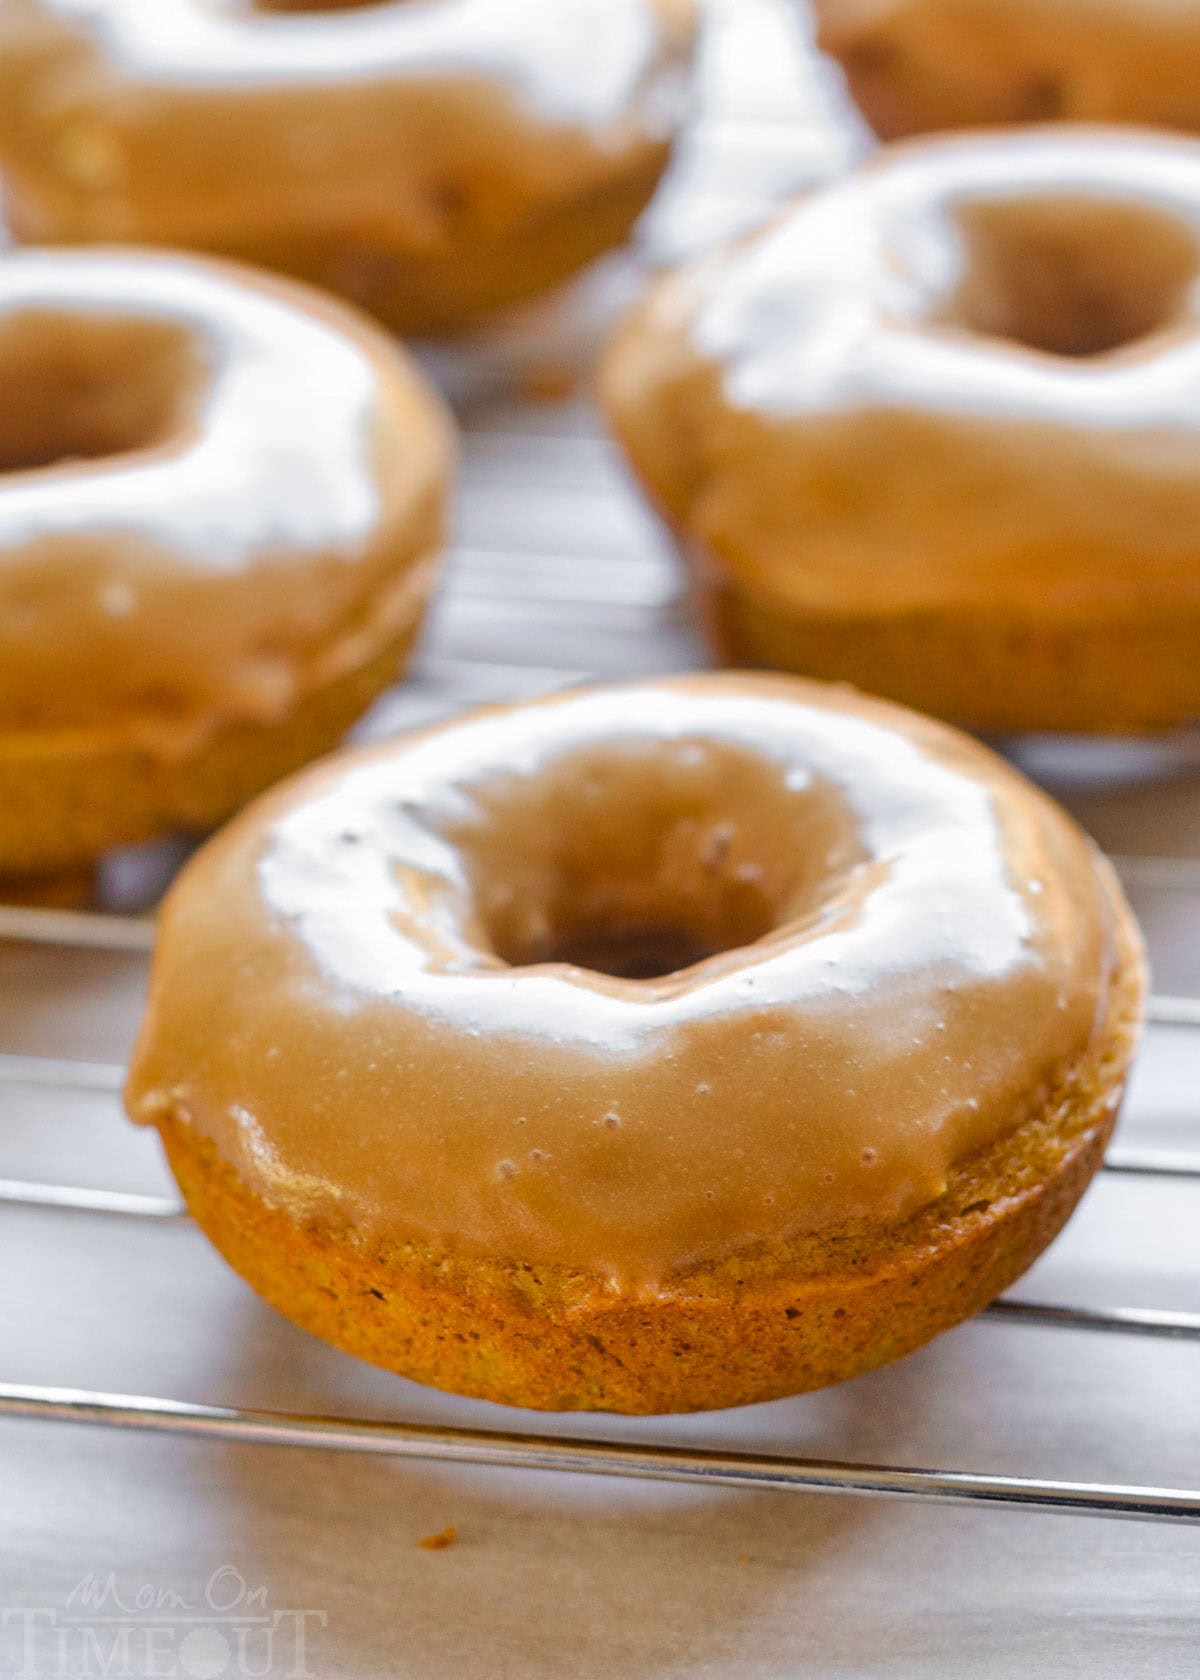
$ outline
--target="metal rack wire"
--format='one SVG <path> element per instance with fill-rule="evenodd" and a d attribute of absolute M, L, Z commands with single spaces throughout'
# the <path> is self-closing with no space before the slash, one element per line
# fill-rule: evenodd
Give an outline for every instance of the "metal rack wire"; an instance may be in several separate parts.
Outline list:
<path fill-rule="evenodd" d="M 1060 1481 L 969 1471 L 889 1466 L 557 1436 L 211 1406 L 176 1399 L 0 1382 L 0 1416 L 251 1443 L 372 1454 L 420 1460 L 739 1488 L 868 1496 L 1200 1525 L 1200 1489 Z M 981 1315 L 991 1322 L 1042 1326 L 1053 1330 L 1200 1342 L 1200 1314 L 1129 1307 L 1099 1309 L 1059 1302 L 1000 1299 Z M 0 1203 L 65 1215 L 86 1215 L 161 1223 L 187 1221 L 185 1209 L 172 1198 L 0 1178 Z M 140 919 L 0 907 L 0 939 L 34 940 L 58 946 L 123 951 L 147 949 L 153 923 Z M 38 1087 L 55 1092 L 118 1093 L 124 1072 L 118 1064 L 0 1054 L 0 1086 Z M 1103 1166 L 1106 1174 L 1200 1181 L 1200 1157 L 1162 1150 L 1112 1148 Z M 1190 1030 L 1200 1027 L 1200 998 L 1155 996 L 1148 1015 L 1152 1024 Z"/>
<path fill-rule="evenodd" d="M 859 1463 L 592 1439 L 214 1406 L 170 1398 L 0 1382 L 0 1416 L 231 1441 L 385 1455 L 401 1458 L 727 1487 L 855 1495 L 1200 1525 L 1200 1487 L 1152 1487 Z M 507 569 L 496 552 L 471 561 L 460 549 L 452 568 L 450 600 L 527 609 L 532 627 L 550 604 L 583 624 L 612 606 L 612 564 L 604 575 L 577 571 L 567 585 L 550 562 L 538 566 L 513 543 Z M 430 709 L 446 711 L 471 700 L 555 688 L 589 673 L 514 659 L 510 642 L 505 660 L 438 655 L 436 639 L 414 686 L 384 704 L 384 728 L 389 732 Z M 981 1315 L 991 1324 L 1039 1326 L 1049 1331 L 1200 1342 L 1200 1313 L 1126 1306 L 1099 1309 L 1069 1302 L 1001 1299 Z M 0 906 L 0 939 L 78 952 L 148 954 L 154 934 L 153 917 Z M 48 1216 L 82 1216 L 165 1224 L 187 1221 L 182 1205 L 168 1197 L 0 1177 L 0 1205 L 42 1210 Z M 0 1053 L 0 1085 L 56 1093 L 119 1094 L 124 1072 L 118 1063 Z M 674 582 L 660 555 L 658 565 L 637 573 L 637 589 L 616 590 L 628 612 L 627 633 L 652 640 L 672 611 Z M 1113 1146 L 1103 1166 L 1108 1176 L 1200 1181 L 1200 1153 Z M 1114 857 L 1118 871 L 1131 888 L 1193 892 L 1200 886 L 1200 859 Z M 1155 995 L 1148 1014 L 1153 1026 L 1184 1031 L 1200 1031 L 1200 995 Z M 541 645 L 537 634 L 521 645 Z"/>

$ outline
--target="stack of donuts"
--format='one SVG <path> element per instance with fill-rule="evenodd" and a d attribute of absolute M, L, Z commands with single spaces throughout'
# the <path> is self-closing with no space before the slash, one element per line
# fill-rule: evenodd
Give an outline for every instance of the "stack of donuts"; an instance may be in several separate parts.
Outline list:
<path fill-rule="evenodd" d="M 1161 0 L 816 0 L 818 37 L 884 145 L 730 243 L 654 279 L 600 358 L 597 395 L 632 470 L 674 535 L 719 671 L 578 691 L 469 716 L 311 766 L 403 671 L 436 581 L 455 447 L 451 410 L 394 335 L 449 335 L 561 283 L 628 238 L 682 132 L 700 19 L 682 0 L 0 0 L 0 191 L 13 245 L 0 256 L 0 897 L 62 896 L 113 846 L 216 827 L 168 893 L 126 1101 L 133 1120 L 156 1127 L 191 1213 L 264 1299 L 314 1334 L 403 1376 L 510 1405 L 651 1413 L 728 1406 L 820 1388 L 908 1353 L 993 1300 L 1058 1234 L 1103 1159 L 1139 1036 L 1147 978 L 1139 932 L 1110 867 L 1072 820 L 992 749 L 963 732 L 1163 730 L 1200 714 L 1200 7 Z"/>

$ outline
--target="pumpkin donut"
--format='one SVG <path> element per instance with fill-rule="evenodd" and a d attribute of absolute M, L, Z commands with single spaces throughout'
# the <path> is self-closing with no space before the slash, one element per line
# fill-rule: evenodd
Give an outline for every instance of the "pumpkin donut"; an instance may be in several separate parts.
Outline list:
<path fill-rule="evenodd" d="M 1016 123 L 1069 120 L 1153 126 L 1200 133 L 1200 9 L 1193 0 L 815 0 L 819 45 L 841 63 L 855 101 L 880 137 L 891 139 L 932 131 Z"/>
<path fill-rule="evenodd" d="M 0 162 L 15 237 L 37 243 L 124 242 L 189 247 L 264 265 L 348 296 L 403 333 L 443 328 L 546 288 L 624 240 L 658 183 L 684 112 L 695 28 L 693 0 L 394 0 L 313 6 L 292 0 L 6 0 L 0 7 Z"/>
<path fill-rule="evenodd" d="M 678 534 L 715 647 L 734 665 L 764 665 L 843 680 L 981 730 L 1138 731 L 1200 716 L 1200 144 L 1179 138 L 1065 126 L 910 142 L 884 149 L 854 173 L 796 201 L 758 233 L 657 284 L 617 335 L 601 373 L 602 400 L 635 471 Z"/>
<path fill-rule="evenodd" d="M 644 1412 L 722 1407 L 817 1388 L 900 1356 L 981 1307 L 1015 1278 L 1058 1231 L 1101 1160 L 1137 1035 L 1145 981 L 1139 938 L 1111 871 L 1068 817 L 1014 771 L 968 738 L 897 708 L 788 678 L 709 675 L 573 693 L 478 715 L 323 764 L 264 797 L 193 858 L 168 897 L 126 1099 L 133 1119 L 157 1126 L 191 1212 L 233 1266 L 282 1313 L 341 1347 L 419 1381 L 516 1405 Z"/>
<path fill-rule="evenodd" d="M 22 397 L 0 405 L 0 877 L 77 872 L 113 845 L 147 839 L 177 827 L 208 828 L 272 780 L 332 745 L 398 672 L 414 640 L 435 573 L 450 455 L 450 427 L 441 406 L 397 347 L 368 321 L 304 288 L 203 259 L 133 252 L 16 250 L 0 256 L 0 385 Z"/>

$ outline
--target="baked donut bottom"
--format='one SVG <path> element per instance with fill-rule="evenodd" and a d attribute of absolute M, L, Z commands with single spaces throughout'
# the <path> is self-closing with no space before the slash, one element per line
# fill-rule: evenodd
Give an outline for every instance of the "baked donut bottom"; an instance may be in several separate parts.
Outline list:
<path fill-rule="evenodd" d="M 73 879 L 110 848 L 145 841 L 173 831 L 207 831 L 272 783 L 334 747 L 369 705 L 395 680 L 408 659 L 420 628 L 420 613 L 392 626 L 354 662 L 307 689 L 286 718 L 272 722 L 232 721 L 218 724 L 185 753 L 164 756 L 119 728 L 0 732 L 0 901 L 55 903 L 54 879 Z"/>
<path fill-rule="evenodd" d="M 748 591 L 704 568 L 693 574 L 692 593 L 706 635 L 718 657 L 730 665 L 778 670 L 844 682 L 981 733 L 996 734 L 1048 731 L 1102 735 L 1150 733 L 1188 722 L 1200 715 L 1200 669 L 1194 653 L 1200 639 L 1200 610 L 1182 603 L 1178 610 L 1108 622 L 1026 620 L 998 609 L 973 612 L 964 608 L 879 615 L 824 613 Z"/>
<path fill-rule="evenodd" d="M 420 1243 L 369 1242 L 327 1221 L 304 1223 L 265 1203 L 186 1120 L 169 1111 L 156 1119 L 168 1159 L 192 1216 L 229 1264 L 282 1315 L 331 1344 L 397 1374 L 458 1393 L 526 1408 L 648 1414 L 719 1409 L 819 1389 L 900 1358 L 979 1311 L 1021 1275 L 1060 1231 L 1102 1162 L 1141 1025 L 1146 980 L 1141 942 L 1131 916 L 1105 876 L 1117 934 L 1117 957 L 1099 1032 L 1082 1058 L 1033 1091 L 1007 1135 L 953 1170 L 944 1196 L 898 1224 L 854 1223 L 735 1254 L 675 1275 L 650 1297 L 616 1294 L 594 1276 L 553 1266 L 469 1257 Z"/>
<path fill-rule="evenodd" d="M 570 199 L 530 213 L 514 225 L 489 227 L 472 224 L 425 250 L 399 247 L 357 250 L 352 237 L 334 248 L 324 241 L 308 253 L 291 242 L 278 249 L 262 244 L 226 253 L 291 275 L 348 298 L 401 336 L 421 336 L 467 328 L 498 310 L 513 306 L 563 283 L 588 264 L 624 244 L 654 194 L 670 156 L 669 147 L 649 147 L 618 175 Z"/>

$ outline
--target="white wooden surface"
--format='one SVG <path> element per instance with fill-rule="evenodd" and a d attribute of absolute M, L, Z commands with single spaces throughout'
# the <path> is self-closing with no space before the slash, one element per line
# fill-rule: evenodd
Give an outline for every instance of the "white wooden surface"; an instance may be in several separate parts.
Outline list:
<path fill-rule="evenodd" d="M 755 1680 L 778 1677 L 1191 1679 L 1200 1674 L 1200 1531 L 1001 1512 L 981 1513 L 778 1495 L 733 1495 L 469 1470 L 439 1470 L 311 1452 L 203 1445 L 45 1424 L 0 1422 L 0 1675 L 97 1676 L 115 1631 L 127 1637 L 108 1673 L 205 1676 L 296 1672 L 298 1653 L 285 1618 L 270 1661 L 253 1642 L 240 1661 L 231 1624 L 205 1605 L 205 1584 L 222 1568 L 265 1590 L 266 1612 L 311 1611 L 303 1668 L 322 1679 L 535 1680 L 553 1676 Z M 676 575 L 662 539 L 627 488 L 584 400 L 537 407 L 504 394 L 511 369 L 545 356 L 574 354 L 630 285 L 626 264 L 610 264 L 572 298 L 434 363 L 460 393 L 467 434 L 457 544 L 416 678 L 379 707 L 368 728 L 384 732 L 467 703 L 538 691 L 575 678 L 689 667 L 704 657 L 676 600 Z M 804 1452 L 818 1456 L 1132 1482 L 1200 1485 L 1200 1348 L 976 1322 L 898 1366 L 829 1393 L 727 1415 L 626 1425 L 561 1419 L 563 1430 Z M 449 1399 L 373 1372 L 307 1338 L 261 1306 L 191 1230 L 9 1208 L 0 1210 L 0 1378 L 283 1408 L 529 1427 L 522 1415 Z M 797 124 L 815 97 L 784 7 L 773 0 L 727 0 L 708 96 L 718 107 L 683 166 L 681 195 L 651 218 L 654 250 L 674 250 L 745 214 L 747 204 L 835 164 L 859 141 L 846 129 Z M 1200 1189 L 1195 1184 L 1105 1179 L 1021 1292 L 1077 1302 L 1193 1308 L 1200 1304 Z M 1186 737 L 1158 748 L 1026 742 L 1019 755 L 1113 850 L 1200 858 L 1200 744 Z M 126 1054 L 144 985 L 144 959 L 0 944 L 0 1050 L 116 1061 Z M 0 1087 L 0 1175 L 142 1190 L 167 1188 L 154 1141 L 126 1126 L 112 1097 Z M 1200 1030 L 1152 1029 L 1124 1123 L 1124 1140 L 1200 1150 Z M 1136 891 L 1162 991 L 1200 993 L 1200 890 L 1152 884 Z M 151 1640 L 144 1617 L 79 1604 L 79 1582 L 110 1575 L 125 1604 L 143 1587 L 175 1604 Z M 427 1552 L 419 1540 L 454 1523 L 456 1544 Z M 126 861 L 109 875 L 118 898 L 138 875 Z"/>

